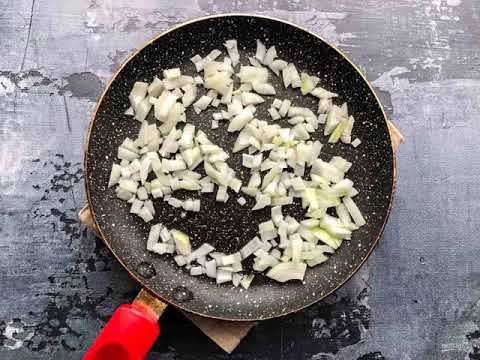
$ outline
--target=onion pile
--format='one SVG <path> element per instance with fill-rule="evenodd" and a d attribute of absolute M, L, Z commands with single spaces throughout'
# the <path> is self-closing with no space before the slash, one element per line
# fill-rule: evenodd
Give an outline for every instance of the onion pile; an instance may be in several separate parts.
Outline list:
<path fill-rule="evenodd" d="M 190 212 L 198 212 L 201 208 L 200 194 L 215 192 L 216 202 L 227 202 L 233 196 L 240 206 L 246 206 L 245 195 L 256 199 L 252 211 L 271 207 L 271 219 L 258 225 L 258 235 L 233 254 L 218 253 L 214 247 L 206 243 L 193 250 L 188 234 L 157 224 L 151 226 L 146 249 L 159 255 L 172 254 L 178 266 L 186 268 L 192 276 L 205 275 L 215 279 L 218 284 L 232 282 L 234 286 L 249 287 L 255 275 L 243 273 L 242 261 L 253 256 L 253 270 L 279 282 L 304 279 L 306 269 L 325 262 L 344 240 L 350 240 L 352 232 L 367 223 L 352 198 L 358 194 L 353 182 L 345 176 L 353 164 L 338 156 L 333 156 L 328 162 L 319 158 L 323 144 L 311 139 L 311 134 L 318 131 L 321 124 L 329 143 L 342 142 L 357 147 L 361 143 L 359 139 L 352 140 L 353 116 L 349 115 L 346 102 L 340 106 L 332 102 L 339 95 L 319 87 L 319 78 L 297 70 L 296 66 L 278 58 L 275 46 L 268 48 L 258 39 L 255 56 L 248 58 L 250 65 L 241 65 L 236 40 L 229 40 L 224 44 L 228 55 L 221 61 L 216 60 L 223 54 L 216 48 L 204 57 L 197 55 L 191 59 L 198 73 L 203 72 L 203 76 L 187 76 L 178 68 L 163 70 L 163 79 L 155 77 L 151 83 L 135 82 L 129 96 L 130 106 L 125 113 L 142 123 L 136 139 L 126 138 L 118 149 L 119 164 L 113 164 L 107 187 L 114 187 L 117 197 L 131 204 L 130 211 L 148 223 L 154 219 L 155 211 L 152 200 L 161 199 L 169 205 Z M 228 123 L 227 132 L 238 133 L 232 152 L 242 152 L 242 165 L 250 170 L 250 178 L 245 185 L 228 165 L 229 153 L 209 140 L 206 134 L 187 121 L 185 110 L 190 105 L 197 114 L 211 107 L 219 109 L 212 116 L 212 129 L 216 129 L 220 120 Z M 276 94 L 275 88 L 269 81 L 270 72 L 280 77 L 285 88 L 299 89 L 302 95 L 318 97 L 317 114 L 308 108 L 295 106 L 290 99 L 268 98 Z M 282 215 L 282 207 L 299 202 L 306 211 L 304 220 Z M 271 101 L 268 110 L 271 121 L 256 118 L 256 106 Z M 178 189 L 192 192 L 192 198 L 181 200 L 173 196 Z M 150 124 L 145 120 L 152 108 L 157 123 Z M 291 127 L 283 127 L 274 122 L 285 119 Z M 206 88 L 205 95 L 199 96 L 198 87 Z"/>

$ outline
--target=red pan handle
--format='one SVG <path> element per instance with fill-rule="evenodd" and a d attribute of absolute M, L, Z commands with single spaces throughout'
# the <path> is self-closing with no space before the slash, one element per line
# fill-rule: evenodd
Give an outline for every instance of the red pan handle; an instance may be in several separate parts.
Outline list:
<path fill-rule="evenodd" d="M 145 303 L 138 298 L 146 294 L 150 297 L 152 296 L 142 290 L 140 294 L 132 304 L 123 304 L 116 310 L 85 355 L 83 360 L 140 360 L 144 358 L 161 332 L 158 323 L 159 316 L 163 311 L 166 306 L 157 299 L 153 299 L 160 304 Z M 158 305 L 162 305 L 160 314 Z"/>

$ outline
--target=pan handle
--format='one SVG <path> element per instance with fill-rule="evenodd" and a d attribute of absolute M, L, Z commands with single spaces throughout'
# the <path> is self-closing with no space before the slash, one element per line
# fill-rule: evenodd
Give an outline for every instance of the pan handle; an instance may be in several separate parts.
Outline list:
<path fill-rule="evenodd" d="M 120 360 L 140 360 L 144 358 L 161 332 L 158 323 L 158 319 L 166 305 L 143 290 L 132 304 L 123 304 L 116 310 L 85 355 L 82 360 L 107 360 L 111 359 Z M 145 296 L 149 297 L 155 302 L 153 303 L 143 301 Z"/>

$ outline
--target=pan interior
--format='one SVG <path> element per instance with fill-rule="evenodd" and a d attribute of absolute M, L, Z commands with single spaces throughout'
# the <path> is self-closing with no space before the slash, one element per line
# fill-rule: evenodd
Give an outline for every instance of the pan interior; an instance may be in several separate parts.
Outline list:
<path fill-rule="evenodd" d="M 125 65 L 115 77 L 100 102 L 92 125 L 86 159 L 86 180 L 90 203 L 97 223 L 109 246 L 122 263 L 142 284 L 167 301 L 186 310 L 207 316 L 233 320 L 249 320 L 270 318 L 300 309 L 322 298 L 345 282 L 363 262 L 375 245 L 381 234 L 389 212 L 393 185 L 393 156 L 390 138 L 382 110 L 368 84 L 349 62 L 334 49 L 317 37 L 292 25 L 266 18 L 235 15 L 202 19 L 179 27 L 159 37 L 144 48 Z M 107 189 L 109 172 L 119 146 L 126 137 L 136 138 L 140 124 L 123 114 L 128 104 L 128 94 L 135 81 L 150 81 L 165 68 L 179 67 L 191 74 L 195 73 L 190 58 L 197 54 L 204 56 L 213 49 L 225 50 L 223 43 L 230 39 L 237 39 L 243 65 L 248 63 L 246 56 L 253 56 L 256 47 L 255 40 L 260 39 L 268 46 L 275 45 L 280 59 L 295 63 L 298 69 L 320 77 L 320 85 L 341 95 L 335 102 L 339 105 L 346 101 L 355 119 L 353 134 L 363 142 L 357 149 L 345 144 L 326 145 L 322 150 L 321 159 L 328 160 L 334 155 L 339 155 L 354 163 L 349 175 L 360 193 L 355 199 L 367 220 L 367 225 L 354 232 L 351 241 L 345 241 L 328 262 L 308 270 L 303 284 L 296 282 L 279 284 L 258 275 L 248 291 L 228 285 L 219 286 L 206 277 L 192 277 L 183 269 L 178 268 L 171 257 L 155 255 L 146 251 L 146 241 L 150 225 L 129 213 L 129 204 L 117 199 L 113 189 Z M 201 200 L 201 212 L 183 215 L 181 210 L 173 208 L 159 200 L 154 201 L 156 213 L 153 223 L 160 222 L 168 227 L 183 230 L 191 236 L 194 248 L 207 241 L 220 251 L 234 252 L 256 235 L 259 223 L 270 219 L 270 208 L 252 213 L 253 200 L 242 207 L 236 201 L 237 196 L 231 192 L 231 199 L 225 204 L 215 202 L 215 194 L 188 194 Z M 213 142 L 230 151 L 237 135 L 228 133 L 224 122 L 217 131 L 210 129 L 213 107 L 197 116 L 190 107 L 187 111 L 187 121 L 204 131 Z M 299 96 L 299 91 L 285 90 L 279 79 L 270 73 L 279 99 L 289 98 L 295 106 L 307 106 L 316 112 L 317 101 L 312 97 Z M 241 154 L 232 156 L 227 162 L 243 180 L 248 180 L 248 172 L 241 165 Z M 258 108 L 257 118 L 270 121 L 266 105 Z M 300 218 L 303 213 L 300 207 L 293 206 L 284 212 Z M 319 130 L 312 138 L 325 144 L 327 140 Z M 274 97 L 265 97 L 269 105 Z"/>

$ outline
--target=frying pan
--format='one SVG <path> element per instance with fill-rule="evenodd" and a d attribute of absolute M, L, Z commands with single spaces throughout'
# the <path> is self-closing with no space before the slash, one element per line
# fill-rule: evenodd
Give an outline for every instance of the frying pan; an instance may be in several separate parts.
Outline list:
<path fill-rule="evenodd" d="M 263 320 L 297 311 L 322 299 L 344 284 L 359 268 L 370 254 L 380 238 L 390 210 L 395 182 L 393 149 L 385 115 L 380 103 L 367 81 L 353 64 L 338 50 L 313 33 L 285 21 L 259 16 L 234 14 L 205 17 L 184 23 L 159 35 L 131 56 L 116 72 L 99 101 L 89 128 L 84 167 L 88 202 L 96 224 L 106 244 L 126 270 L 153 296 L 184 310 L 204 316 L 228 320 Z M 178 67 L 190 74 L 196 73 L 189 59 L 197 54 L 204 56 L 215 48 L 225 51 L 223 44 L 228 39 L 237 39 L 242 63 L 248 64 L 247 56 L 254 55 L 257 38 L 268 46 L 275 45 L 280 58 L 296 64 L 297 68 L 320 77 L 320 86 L 339 93 L 336 104 L 348 103 L 349 111 L 355 118 L 354 136 L 360 138 L 362 143 L 357 149 L 345 144 L 325 145 L 320 156 L 327 161 L 334 155 L 339 155 L 354 163 L 349 174 L 359 192 L 355 200 L 367 220 L 367 224 L 353 233 L 352 240 L 344 242 L 338 251 L 324 264 L 307 270 L 304 282 L 276 283 L 258 275 L 247 292 L 229 285 L 217 285 L 210 278 L 190 276 L 184 269 L 178 268 L 171 257 L 152 254 L 145 249 L 150 225 L 129 213 L 129 204 L 117 199 L 113 190 L 107 188 L 109 173 L 118 147 L 126 137 L 137 137 L 140 124 L 123 114 L 128 105 L 128 95 L 135 81 L 150 81 L 164 69 Z M 251 211 L 253 201 L 249 199 L 246 206 L 239 206 L 234 198 L 224 204 L 216 202 L 214 194 L 202 194 L 201 212 L 182 217 L 182 211 L 160 201 L 154 201 L 156 213 L 153 223 L 160 222 L 169 228 L 179 229 L 189 234 L 194 248 L 205 242 L 212 244 L 219 251 L 230 253 L 236 251 L 257 234 L 259 223 L 270 219 L 270 209 Z M 225 124 L 215 131 L 210 128 L 213 108 L 196 115 L 190 107 L 187 111 L 187 119 L 199 129 L 203 130 L 213 142 L 226 149 L 231 149 L 237 134 L 227 133 Z M 272 74 L 271 78 L 277 91 L 277 99 L 289 98 L 297 106 L 306 106 L 316 111 L 317 101 L 312 97 L 299 96 L 298 91 L 285 90 L 279 79 Z M 243 180 L 248 180 L 248 172 L 241 165 L 241 154 L 234 154 L 228 162 Z M 289 206 L 283 212 L 298 218 L 304 216 L 300 206 Z M 259 107 L 256 116 L 261 119 L 269 120 L 265 107 Z M 321 128 L 312 137 L 327 144 Z M 134 310 L 142 313 L 141 305 Z"/>

